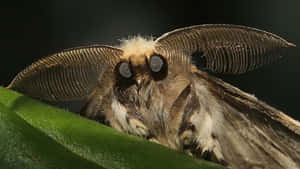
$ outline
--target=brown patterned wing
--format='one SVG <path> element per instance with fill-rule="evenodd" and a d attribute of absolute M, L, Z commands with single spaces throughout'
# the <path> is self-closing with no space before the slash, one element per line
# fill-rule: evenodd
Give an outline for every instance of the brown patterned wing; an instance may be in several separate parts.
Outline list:
<path fill-rule="evenodd" d="M 79 100 L 91 93 L 94 88 L 98 85 L 98 82 L 104 72 L 110 69 L 112 69 L 119 59 L 123 52 L 119 49 L 107 46 L 95 45 L 94 46 L 82 47 L 65 50 L 65 51 L 51 55 L 36 62 L 21 72 L 16 76 L 8 87 L 9 88 L 23 93 L 27 95 L 45 100 L 54 101 L 66 101 Z"/>
<path fill-rule="evenodd" d="M 219 79 L 201 71 L 195 73 L 199 79 L 205 79 L 208 88 L 210 92 L 218 102 L 222 108 L 220 112 L 222 113 L 222 123 L 215 123 L 220 126 L 221 132 L 215 137 L 218 141 L 222 155 L 229 167 L 235 169 L 239 168 L 246 169 L 260 168 L 281 169 L 300 169 L 300 125 L 299 121 L 293 119 L 281 111 L 266 104 L 255 97 L 240 90 L 226 83 Z"/>
<path fill-rule="evenodd" d="M 210 24 L 206 25 L 198 25 L 174 30 L 163 35 L 156 40 L 158 44 L 156 48 L 157 52 L 167 56 L 172 64 L 172 60 L 183 60 L 183 62 L 192 62 L 198 67 L 207 69 L 210 71 L 218 73 L 227 73 L 238 74 L 250 71 L 281 58 L 282 52 L 285 48 L 295 46 L 294 44 L 288 42 L 282 38 L 273 34 L 253 28 L 243 26 L 219 24 L 219 25 Z"/>

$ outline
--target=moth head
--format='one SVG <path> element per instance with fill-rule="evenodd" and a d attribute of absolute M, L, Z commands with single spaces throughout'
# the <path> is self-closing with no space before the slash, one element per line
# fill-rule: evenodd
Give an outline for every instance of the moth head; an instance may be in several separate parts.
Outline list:
<path fill-rule="evenodd" d="M 142 81 L 151 79 L 155 80 L 159 80 L 164 78 L 167 74 L 168 70 L 168 66 L 167 59 L 163 56 L 155 52 L 155 48 L 156 44 L 152 38 L 143 38 L 139 36 L 128 40 L 123 41 L 120 48 L 123 50 L 123 54 L 120 58 L 120 62 L 116 66 L 116 70 L 117 76 L 120 76 L 120 79 L 137 82 L 135 83 L 139 85 Z"/>

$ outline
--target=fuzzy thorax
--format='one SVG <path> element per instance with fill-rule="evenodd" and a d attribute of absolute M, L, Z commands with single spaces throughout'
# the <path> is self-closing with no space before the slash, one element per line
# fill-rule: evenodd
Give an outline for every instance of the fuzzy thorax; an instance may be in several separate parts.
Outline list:
<path fill-rule="evenodd" d="M 121 43 L 120 47 L 123 51 L 124 52 L 122 58 L 122 59 L 130 61 L 128 60 L 130 60 L 133 65 L 144 65 L 146 60 L 146 58 L 150 57 L 154 52 L 155 46 L 156 44 L 152 37 L 148 38 L 144 38 L 140 36 L 137 36 L 127 40 L 121 40 Z"/>

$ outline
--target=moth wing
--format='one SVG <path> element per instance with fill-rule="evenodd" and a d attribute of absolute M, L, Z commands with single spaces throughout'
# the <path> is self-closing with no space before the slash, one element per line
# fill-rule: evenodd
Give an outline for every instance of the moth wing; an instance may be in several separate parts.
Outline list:
<path fill-rule="evenodd" d="M 35 62 L 17 75 L 8 87 L 9 88 L 23 93 L 30 96 L 50 101 L 68 101 L 79 100 L 85 97 L 93 91 L 99 83 L 99 80 L 105 72 L 113 68 L 123 53 L 121 49 L 100 45 L 93 45 L 95 46 L 82 47 L 70 49 L 46 57 Z"/>
<path fill-rule="evenodd" d="M 210 92 L 214 95 L 218 102 L 222 106 L 223 122 L 220 124 L 223 132 L 216 138 L 220 145 L 222 153 L 226 162 L 233 168 L 242 168 L 246 169 L 251 168 L 270 168 L 275 169 L 279 168 L 292 169 L 300 168 L 300 123 L 278 110 L 257 99 L 257 98 L 238 89 L 230 85 L 215 77 L 213 77 L 204 72 L 197 71 L 197 76 L 207 80 Z"/>
<path fill-rule="evenodd" d="M 170 63 L 177 60 L 181 60 L 181 62 L 186 62 L 195 64 L 199 69 L 206 69 L 213 72 L 219 73 L 238 74 L 247 72 L 258 68 L 264 65 L 279 59 L 285 48 L 295 46 L 294 44 L 290 43 L 278 36 L 268 32 L 257 29 L 244 26 L 220 24 L 208 24 L 206 25 L 198 25 L 174 30 L 163 35 L 156 40 L 157 45 L 155 50 L 159 53 L 167 57 Z"/>

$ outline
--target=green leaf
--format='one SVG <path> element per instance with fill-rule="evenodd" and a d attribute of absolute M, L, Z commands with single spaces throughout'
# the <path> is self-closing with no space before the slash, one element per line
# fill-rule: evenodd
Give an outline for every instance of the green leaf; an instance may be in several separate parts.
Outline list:
<path fill-rule="evenodd" d="M 53 107 L 4 88 L 0 87 L 0 168 L 9 169 L 94 169 L 111 168 L 122 169 L 164 169 L 222 169 L 224 167 L 205 161 L 193 158 L 182 153 L 174 151 L 162 146 L 137 137 L 125 134 L 103 125 L 58 108 Z"/>

